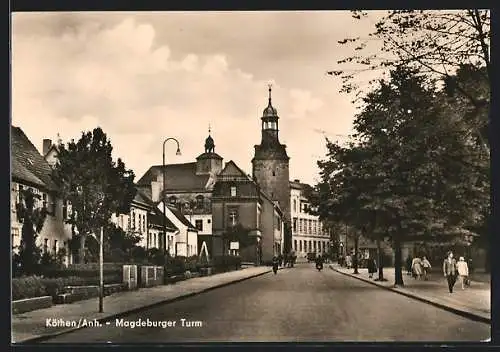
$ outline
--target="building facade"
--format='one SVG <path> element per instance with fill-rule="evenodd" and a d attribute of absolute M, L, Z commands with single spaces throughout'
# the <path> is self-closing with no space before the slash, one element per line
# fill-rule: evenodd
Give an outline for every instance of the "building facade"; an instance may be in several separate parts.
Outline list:
<path fill-rule="evenodd" d="M 21 236 L 23 223 L 20 208 L 24 206 L 23 191 L 29 189 L 36 195 L 35 208 L 44 209 L 47 214 L 41 231 L 37 235 L 37 244 L 43 252 L 52 254 L 63 253 L 66 265 L 72 262 L 72 257 L 69 248 L 69 241 L 72 235 L 71 228 L 65 221 L 70 215 L 71 209 L 63 200 L 57 197 L 57 188 L 51 179 L 52 169 L 51 165 L 40 153 L 20 128 L 12 126 L 11 133 L 11 245 L 15 253 L 21 244 Z M 51 141 L 45 140 L 44 145 L 50 144 L 49 150 L 53 147 Z"/>
<path fill-rule="evenodd" d="M 229 161 L 222 172 L 218 176 L 212 197 L 213 235 L 213 242 L 214 254 L 221 255 L 226 253 L 241 256 L 244 262 L 259 264 L 270 261 L 280 248 L 282 239 L 283 217 L 278 205 L 268 196 L 261 191 L 259 185 L 233 162 Z"/>
<path fill-rule="evenodd" d="M 252 160 L 252 172 L 254 178 L 264 192 L 271 197 L 272 200 L 277 201 L 284 216 L 285 222 L 284 239 L 283 237 L 284 252 L 288 253 L 292 248 L 290 200 L 289 171 L 289 157 L 286 151 L 286 146 L 280 143 L 279 138 L 279 117 L 276 109 L 272 106 L 271 95 L 271 88 L 269 88 L 269 98 L 268 105 L 264 110 L 261 119 L 261 143 L 255 146 L 254 156 Z"/>
<path fill-rule="evenodd" d="M 204 241 L 210 253 L 211 251 L 212 219 L 211 200 L 213 187 L 217 176 L 222 170 L 222 157 L 215 152 L 215 145 L 209 129 L 209 135 L 205 141 L 204 152 L 197 157 L 195 162 L 179 164 L 154 165 L 143 175 L 137 183 L 138 187 L 153 203 L 157 204 L 164 199 L 165 204 L 175 205 L 188 220 L 199 230 L 196 248 L 200 249 Z M 165 174 L 165 183 L 162 179 Z"/>
<path fill-rule="evenodd" d="M 330 236 L 328 232 L 324 227 L 318 216 L 309 214 L 308 209 L 310 205 L 308 199 L 305 197 L 304 190 L 308 185 L 300 182 L 300 180 L 295 180 L 290 182 L 291 196 L 292 239 L 293 243 L 293 248 L 299 257 L 306 257 L 307 253 L 313 252 L 319 254 L 329 253 L 330 249 Z"/>

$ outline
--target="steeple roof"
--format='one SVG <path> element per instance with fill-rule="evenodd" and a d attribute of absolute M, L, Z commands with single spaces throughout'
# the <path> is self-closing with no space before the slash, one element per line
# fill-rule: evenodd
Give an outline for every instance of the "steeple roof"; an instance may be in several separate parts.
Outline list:
<path fill-rule="evenodd" d="M 272 85 L 269 85 L 269 96 L 268 105 L 263 111 L 263 117 L 276 117 L 278 116 L 277 109 L 272 106 L 272 100 L 271 95 L 272 89 Z"/>

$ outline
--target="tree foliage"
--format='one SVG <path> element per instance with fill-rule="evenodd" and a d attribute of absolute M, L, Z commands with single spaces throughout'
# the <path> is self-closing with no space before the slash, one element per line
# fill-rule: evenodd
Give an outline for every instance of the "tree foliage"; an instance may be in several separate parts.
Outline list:
<path fill-rule="evenodd" d="M 493 78 L 491 72 L 490 45 L 491 35 L 489 10 L 467 9 L 469 10 L 396 10 L 390 11 L 373 23 L 375 29 L 365 38 L 357 37 L 344 39 L 338 42 L 342 45 L 352 45 L 354 54 L 339 60 L 338 64 L 344 67 L 340 70 L 328 71 L 328 74 L 340 77 L 342 81 L 341 92 L 356 93 L 356 102 L 365 94 L 363 85 L 359 81 L 360 73 L 379 71 L 386 73 L 398 67 L 406 67 L 414 70 L 431 84 L 444 84 L 460 103 L 462 109 L 455 108 L 455 115 L 460 115 L 479 140 L 485 154 L 489 155 L 489 148 L 487 128 L 487 119 L 489 112 L 491 83 Z M 372 21 L 372 16 L 364 11 L 353 11 L 351 16 L 361 21 Z M 377 83 L 377 79 L 372 79 L 369 84 Z M 479 95 L 477 87 L 481 86 Z M 376 49 L 372 44 L 379 45 Z"/>
<path fill-rule="evenodd" d="M 107 226 L 113 213 L 128 213 L 136 191 L 133 180 L 135 176 L 132 170 L 126 169 L 124 162 L 119 158 L 114 162 L 112 158 L 112 144 L 100 127 L 92 131 L 83 132 L 78 142 L 71 141 L 65 145 L 59 145 L 58 163 L 54 169 L 53 176 L 55 182 L 59 185 L 62 198 L 70 203 L 72 209 L 71 216 L 66 220 L 74 229 L 72 244 L 73 249 L 79 241 L 79 253 L 80 261 L 84 260 L 85 252 L 85 240 L 89 234 L 97 234 L 100 227 Z"/>
<path fill-rule="evenodd" d="M 378 86 L 363 98 L 361 111 L 355 116 L 354 127 L 356 132 L 348 146 L 341 146 L 327 140 L 328 153 L 326 159 L 318 162 L 322 179 L 316 188 L 319 194 L 315 200 L 320 218 L 335 221 L 343 221 L 358 229 L 365 236 L 380 240 L 388 238 L 393 242 L 396 253 L 396 284 L 403 284 L 401 269 L 401 243 L 410 240 L 435 240 L 447 235 L 451 229 L 463 229 L 479 221 L 488 201 L 489 183 L 485 173 L 487 169 L 487 160 L 468 132 L 468 127 L 449 118 L 449 98 L 443 91 L 439 91 L 415 70 L 407 67 L 398 67 L 390 72 L 390 79 L 379 79 Z"/>
<path fill-rule="evenodd" d="M 20 195 L 20 203 L 17 204 L 17 213 L 18 219 L 23 222 L 21 240 L 19 251 L 19 262 L 21 266 L 20 271 L 26 274 L 32 274 L 37 271 L 37 267 L 41 258 L 41 252 L 36 243 L 37 236 L 43 228 L 47 214 L 47 209 L 44 207 L 40 207 L 36 206 L 36 202 L 41 198 L 29 188 L 22 191 Z"/>

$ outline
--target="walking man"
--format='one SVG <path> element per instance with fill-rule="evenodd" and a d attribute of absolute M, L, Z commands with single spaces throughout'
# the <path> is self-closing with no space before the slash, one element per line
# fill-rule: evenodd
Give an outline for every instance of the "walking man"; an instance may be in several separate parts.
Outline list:
<path fill-rule="evenodd" d="M 457 276 L 457 272 L 456 261 L 453 257 L 453 253 L 450 251 L 448 254 L 447 258 L 444 260 L 443 265 L 443 273 L 447 280 L 449 291 L 451 293 L 453 293 L 453 287 L 456 281 Z"/>

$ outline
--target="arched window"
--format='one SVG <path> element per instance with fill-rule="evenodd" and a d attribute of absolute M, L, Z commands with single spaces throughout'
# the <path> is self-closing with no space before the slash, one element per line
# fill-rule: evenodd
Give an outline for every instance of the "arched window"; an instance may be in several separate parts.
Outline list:
<path fill-rule="evenodd" d="M 199 195 L 197 196 L 196 197 L 196 208 L 200 209 L 203 208 L 204 199 L 203 195 Z"/>

